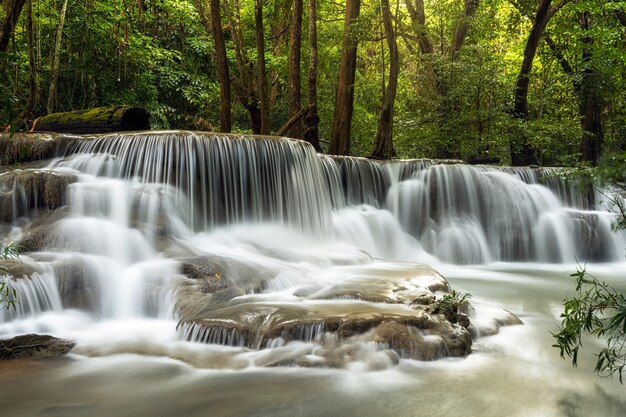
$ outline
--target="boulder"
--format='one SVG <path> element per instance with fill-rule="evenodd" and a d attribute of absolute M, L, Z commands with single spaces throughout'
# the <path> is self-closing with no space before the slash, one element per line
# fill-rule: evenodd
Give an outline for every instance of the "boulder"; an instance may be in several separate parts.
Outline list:
<path fill-rule="evenodd" d="M 94 277 L 88 273 L 87 268 L 82 258 L 64 258 L 51 262 L 57 281 L 57 286 L 64 308 L 69 308 L 97 312 L 100 308 L 100 291 L 98 283 Z"/>
<path fill-rule="evenodd" d="M 213 255 L 204 255 L 181 259 L 181 272 L 190 279 L 185 282 L 179 291 L 177 307 L 183 320 L 189 320 L 205 311 L 209 311 L 223 305 L 235 297 L 246 294 L 262 292 L 266 282 L 276 276 L 276 272 L 255 264 L 246 262 L 232 258 Z"/>
<path fill-rule="evenodd" d="M 436 309 L 436 296 L 450 292 L 448 281 L 428 266 L 417 264 L 395 266 L 379 263 L 341 267 L 347 278 L 332 284 L 310 285 L 295 291 L 292 299 L 281 301 L 267 298 L 260 294 L 275 273 L 241 262 L 213 256 L 183 260 L 182 272 L 192 279 L 178 294 L 179 326 L 184 339 L 200 342 L 260 349 L 294 343 L 309 343 L 303 348 L 286 349 L 284 354 L 269 355 L 260 366 L 298 365 L 305 366 L 345 367 L 352 361 L 363 361 L 374 369 L 393 365 L 400 357 L 421 360 L 433 360 L 447 356 L 463 357 L 471 353 L 472 334 L 477 335 L 477 330 L 470 321 L 472 309 L 467 300 L 460 304 L 453 316 Z M 499 321 L 502 325 L 520 323 L 507 315 L 504 319 Z"/>
<path fill-rule="evenodd" d="M 17 336 L 11 339 L 0 340 L 0 359 L 4 360 L 9 359 L 25 358 L 38 359 L 47 359 L 59 357 L 68 353 L 74 347 L 75 343 L 48 335 L 29 334 Z"/>
<path fill-rule="evenodd" d="M 78 180 L 75 175 L 44 170 L 14 170 L 0 175 L 0 222 L 10 222 L 20 217 L 30 215 L 32 211 L 39 209 L 50 210 L 55 210 L 66 204 L 67 191 L 69 184 L 74 183 Z"/>
<path fill-rule="evenodd" d="M 42 215 L 35 218 L 35 220 L 26 227 L 23 238 L 19 243 L 19 247 L 22 252 L 38 252 L 44 250 L 49 243 L 51 239 L 55 234 L 56 223 L 69 215 L 69 211 L 66 207 Z"/>

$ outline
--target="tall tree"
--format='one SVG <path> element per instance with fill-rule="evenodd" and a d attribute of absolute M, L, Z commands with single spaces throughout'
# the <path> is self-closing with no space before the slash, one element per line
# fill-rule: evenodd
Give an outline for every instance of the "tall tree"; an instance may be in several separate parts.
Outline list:
<path fill-rule="evenodd" d="M 265 41 L 263 23 L 263 0 L 255 0 L 255 33 L 257 56 L 257 82 L 259 94 L 261 120 L 260 133 L 267 135 L 271 133 L 271 123 L 270 106 L 265 57 Z"/>
<path fill-rule="evenodd" d="M 360 0 L 347 0 L 345 16 L 341 59 L 336 90 L 335 99 L 334 115 L 331 130 L 331 140 L 329 152 L 332 154 L 343 155 L 350 155 L 350 143 L 351 127 L 354 105 L 354 86 L 356 69 L 358 38 L 356 27 L 357 20 L 360 14 L 360 8 L 361 4 Z"/>
<path fill-rule="evenodd" d="M 399 56 L 395 33 L 392 22 L 392 15 L 390 9 L 389 0 L 381 0 L 381 9 L 384 29 L 389 51 L 389 80 L 386 89 L 384 93 L 382 109 L 379 116 L 378 126 L 373 151 L 369 158 L 382 159 L 387 159 L 395 156 L 393 144 L 393 122 L 395 98 L 397 90 L 399 71 Z"/>
<path fill-rule="evenodd" d="M 317 34 L 317 7 L 316 0 L 308 0 L 309 23 L 308 27 L 309 31 L 309 44 L 310 56 L 308 82 L 308 108 L 304 120 L 304 131 L 303 138 L 308 142 L 319 152 L 321 151 L 319 139 L 319 118 L 317 108 L 317 77 L 318 57 Z"/>
<path fill-rule="evenodd" d="M 427 30 L 424 0 L 414 0 L 415 4 L 413 4 L 413 0 L 404 0 L 412 22 L 414 32 L 417 37 L 421 53 L 425 55 L 432 55 L 434 51 L 433 45 L 428 35 Z"/>
<path fill-rule="evenodd" d="M 590 33 L 592 26 L 592 17 L 590 11 L 585 11 L 580 14 L 580 25 L 584 32 L 583 41 L 582 61 L 583 67 L 581 73 L 580 92 L 580 111 L 583 134 L 582 143 L 582 159 L 594 165 L 598 164 L 602 142 L 604 136 L 601 113 L 601 99 L 598 86 L 599 82 L 596 68 L 594 68 L 593 57 L 593 39 Z"/>
<path fill-rule="evenodd" d="M 255 80 L 254 65 L 246 53 L 244 46 L 244 38 L 240 18 L 239 5 L 238 1 L 234 1 L 234 11 L 231 7 L 228 0 L 224 0 L 223 5 L 224 11 L 228 20 L 228 25 L 233 45 L 237 72 L 235 76 L 231 78 L 232 84 L 234 88 L 236 97 L 249 114 L 251 128 L 253 133 L 257 134 L 261 133 L 262 128 L 260 103 Z"/>
<path fill-rule="evenodd" d="M 562 0 L 557 6 L 552 6 L 552 0 L 541 0 L 533 21 L 533 25 L 525 46 L 523 60 L 520 71 L 517 78 L 514 94 L 514 101 L 513 116 L 518 119 L 525 121 L 528 117 L 528 93 L 533 62 L 542 36 L 549 21 L 554 15 L 559 10 L 569 2 L 569 0 Z M 511 163 L 515 166 L 537 164 L 537 158 L 533 149 L 528 141 L 528 137 L 523 130 L 519 135 L 511 139 L 510 143 Z"/>
<path fill-rule="evenodd" d="M 59 74 L 60 58 L 62 47 L 62 40 L 63 32 L 67 10 L 68 0 L 64 0 L 59 15 L 59 19 L 56 32 L 54 50 L 50 71 L 51 75 L 47 105 L 47 113 L 49 114 L 54 112 L 56 102 L 57 84 Z"/>
<path fill-rule="evenodd" d="M 290 30 L 288 77 L 288 98 L 289 118 L 293 118 L 301 112 L 301 81 L 300 76 L 301 54 L 302 27 L 303 4 L 302 0 L 293 0 L 291 17 Z M 302 138 L 302 124 L 299 119 L 288 131 L 288 136 L 295 138 Z"/>
<path fill-rule="evenodd" d="M 231 90 L 230 73 L 221 19 L 220 0 L 209 0 L 208 10 L 203 0 L 193 0 L 202 23 L 208 33 L 210 33 L 214 43 L 219 84 L 220 84 L 220 132 L 230 132 L 232 127 L 231 94 Z"/>
<path fill-rule="evenodd" d="M 22 119 L 32 119 L 34 110 L 39 101 L 39 87 L 37 69 L 37 65 L 35 60 L 34 45 L 33 9 L 32 0 L 27 0 L 27 15 L 26 30 L 28 54 L 29 66 L 29 91 L 28 100 L 22 113 Z"/>
<path fill-rule="evenodd" d="M 0 52 L 7 52 L 10 40 L 13 34 L 26 0 L 4 0 L 3 9 L 4 7 L 4 20 L 2 24 L 0 35 Z"/>
<path fill-rule="evenodd" d="M 453 60 L 456 58 L 461 48 L 470 26 L 471 19 L 479 4 L 479 0 L 465 0 L 464 5 L 464 13 L 461 19 L 459 19 L 456 25 L 450 51 L 450 55 Z"/>

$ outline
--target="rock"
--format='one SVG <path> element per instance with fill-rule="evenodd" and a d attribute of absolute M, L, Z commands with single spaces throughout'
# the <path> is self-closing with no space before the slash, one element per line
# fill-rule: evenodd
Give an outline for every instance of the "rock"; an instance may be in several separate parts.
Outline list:
<path fill-rule="evenodd" d="M 93 275 L 88 273 L 86 266 L 81 258 L 60 259 L 52 263 L 55 275 L 57 279 L 57 286 L 64 308 L 70 308 L 96 312 L 100 309 L 99 285 Z"/>
<path fill-rule="evenodd" d="M 430 305 L 434 303 L 435 301 L 435 296 L 431 294 L 427 293 L 423 293 L 416 297 L 411 303 L 413 306 L 413 304 L 422 305 Z"/>
<path fill-rule="evenodd" d="M 276 276 L 276 272 L 260 266 L 231 258 L 212 255 L 205 255 L 181 259 L 181 273 L 189 278 L 179 291 L 177 306 L 183 320 L 188 320 L 204 311 L 211 310 L 223 305 L 235 297 L 246 294 L 261 292 L 268 281 Z"/>
<path fill-rule="evenodd" d="M 48 335 L 27 334 L 8 339 L 0 340 L 0 359 L 15 359 L 20 358 L 47 359 L 59 357 L 69 353 L 71 349 L 75 346 L 75 343 Z"/>
<path fill-rule="evenodd" d="M 35 273 L 42 273 L 45 271 L 37 263 L 33 262 L 23 259 L 17 259 L 13 260 L 0 260 L 0 275 L 6 275 L 11 277 L 14 279 L 27 278 L 31 277 Z"/>
<path fill-rule="evenodd" d="M 24 235 L 22 239 L 19 243 L 20 250 L 23 252 L 38 252 L 44 250 L 51 239 L 55 234 L 55 227 L 57 222 L 65 218 L 69 215 L 69 210 L 66 208 L 62 208 L 37 217 L 31 224 L 26 227 Z"/>
<path fill-rule="evenodd" d="M 422 360 L 431 360 L 446 356 L 465 356 L 471 352 L 471 336 L 464 327 L 446 321 L 442 315 L 432 315 L 422 309 L 410 308 L 404 305 L 363 303 L 352 304 L 317 301 L 311 304 L 304 301 L 293 304 L 267 304 L 257 301 L 248 303 L 233 303 L 224 307 L 202 311 L 189 322 L 182 322 L 187 338 L 212 343 L 230 344 L 258 349 L 267 345 L 271 341 L 281 337 L 286 343 L 293 341 L 320 341 L 323 334 L 332 334 L 341 342 L 347 344 L 374 342 L 385 344 L 403 357 Z"/>
<path fill-rule="evenodd" d="M 55 210 L 66 204 L 67 187 L 78 180 L 75 175 L 44 170 L 14 170 L 0 175 L 0 222 L 10 222 L 20 217 L 29 215 L 35 209 Z"/>
<path fill-rule="evenodd" d="M 464 313 L 458 313 L 457 318 L 457 323 L 462 326 L 462 327 L 467 328 L 470 326 L 470 319 L 468 315 Z"/>

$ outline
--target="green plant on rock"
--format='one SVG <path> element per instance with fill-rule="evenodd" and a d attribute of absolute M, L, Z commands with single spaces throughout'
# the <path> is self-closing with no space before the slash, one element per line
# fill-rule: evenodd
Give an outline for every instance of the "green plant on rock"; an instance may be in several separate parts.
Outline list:
<path fill-rule="evenodd" d="M 10 283 L 9 279 L 1 280 L 0 278 L 0 309 L 15 309 L 17 301 L 17 290 Z M 2 246 L 0 253 L 0 260 L 9 261 L 14 261 L 19 258 L 19 249 L 12 243 Z M 8 272 L 7 268 L 0 264 L 0 275 Z"/>
<path fill-rule="evenodd" d="M 433 304 L 433 312 L 438 313 L 447 313 L 445 312 L 457 313 L 458 309 L 471 298 L 471 294 L 467 293 L 462 293 L 452 290 L 451 292 L 444 295 Z"/>
<path fill-rule="evenodd" d="M 561 314 L 562 322 L 558 332 L 553 334 L 557 342 L 553 346 L 560 349 L 560 354 L 562 358 L 568 357 L 572 359 L 572 365 L 577 366 L 579 349 L 583 346 L 583 335 L 588 334 L 604 339 L 604 347 L 596 355 L 597 359 L 595 367 L 595 371 L 603 376 L 609 376 L 617 374 L 622 384 L 626 367 L 626 296 L 611 286 L 599 280 L 587 272 L 585 267 L 579 267 L 576 273 L 570 275 L 576 278 L 576 296 L 564 299 L 564 312 Z"/>

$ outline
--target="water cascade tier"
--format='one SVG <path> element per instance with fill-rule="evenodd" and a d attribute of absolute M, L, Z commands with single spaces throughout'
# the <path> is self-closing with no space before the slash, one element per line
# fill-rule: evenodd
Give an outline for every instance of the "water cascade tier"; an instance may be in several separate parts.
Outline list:
<path fill-rule="evenodd" d="M 384 162 L 316 154 L 312 147 L 301 141 L 276 138 L 171 131 L 89 136 L 46 135 L 2 137 L 0 145 L 11 156 L 15 146 L 33 143 L 25 148 L 26 159 L 39 159 L 0 174 L 0 230 L 3 243 L 15 242 L 21 249 L 21 261 L 2 261 L 4 279 L 18 290 L 17 308 L 0 313 L 0 338 L 43 332 L 74 341 L 74 353 L 88 358 L 128 353 L 165 356 L 203 367 L 238 369 L 259 366 L 284 366 L 386 369 L 405 359 L 432 360 L 448 356 L 467 357 L 479 337 L 496 334 L 500 326 L 522 323 L 507 310 L 472 308 L 467 301 L 457 304 L 448 281 L 429 265 L 486 265 L 511 263 L 570 264 L 577 262 L 613 262 L 621 260 L 625 235 L 611 231 L 613 216 L 592 192 L 562 181 L 553 169 L 473 167 L 458 161 L 417 160 Z M 222 348 L 196 354 L 198 345 Z"/>

